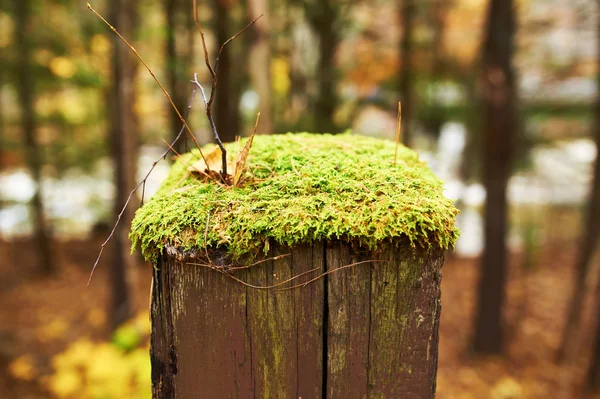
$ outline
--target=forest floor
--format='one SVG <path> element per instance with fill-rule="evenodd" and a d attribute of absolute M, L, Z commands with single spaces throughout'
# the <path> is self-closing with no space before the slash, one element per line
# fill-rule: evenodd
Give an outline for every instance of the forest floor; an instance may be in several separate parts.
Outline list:
<path fill-rule="evenodd" d="M 558 345 L 573 277 L 572 265 L 575 252 L 557 243 L 547 243 L 542 250 L 538 250 L 534 268 L 526 271 L 519 256 L 512 256 L 508 288 L 508 303 L 505 310 L 508 340 L 505 357 L 493 356 L 482 357 L 473 355 L 469 346 L 475 304 L 478 260 L 448 255 L 443 271 L 441 332 L 437 399 L 579 398 L 600 399 L 600 395 L 583 395 L 580 390 L 592 345 L 593 308 L 591 298 L 587 300 L 584 324 L 574 352 L 565 366 L 556 366 L 553 358 Z M 51 398 L 44 382 L 52 371 L 52 357 L 83 336 L 95 341 L 109 340 L 105 312 L 108 296 L 107 265 L 110 259 L 108 250 L 89 287 L 86 284 L 90 269 L 101 243 L 100 239 L 57 244 L 56 256 L 60 271 L 51 278 L 40 278 L 35 271 L 35 249 L 29 241 L 0 242 L 0 380 L 0 398 L 30 399 Z M 147 311 L 151 268 L 141 261 L 136 272 L 134 307 L 140 312 Z"/>

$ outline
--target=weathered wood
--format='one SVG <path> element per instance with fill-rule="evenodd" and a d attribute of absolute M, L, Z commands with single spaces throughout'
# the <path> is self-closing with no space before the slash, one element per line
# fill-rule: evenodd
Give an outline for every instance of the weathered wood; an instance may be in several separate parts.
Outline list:
<path fill-rule="evenodd" d="M 185 263 L 187 259 L 165 254 L 156 266 L 151 310 L 153 327 L 151 340 L 153 398 L 412 398 L 434 398 L 440 304 L 440 272 L 443 260 L 443 251 L 417 251 L 405 245 L 396 250 L 376 254 L 353 249 L 349 244 L 337 241 L 284 248 L 275 245 L 270 256 L 289 253 L 287 257 L 270 260 L 233 274 L 253 286 L 271 286 L 312 269 L 316 270 L 279 287 L 302 284 L 327 270 L 331 273 L 306 285 L 292 290 L 258 289 L 245 286 L 214 270 Z M 375 260 L 337 271 L 332 270 L 363 260 Z"/>
<path fill-rule="evenodd" d="M 439 321 L 441 308 L 440 296 L 441 270 L 444 254 L 440 251 L 432 251 L 428 253 L 420 253 L 406 246 L 396 252 L 384 252 L 381 259 L 390 261 L 374 264 L 371 268 L 371 308 L 369 354 L 369 397 L 378 398 L 433 398 L 435 394 Z"/>
<path fill-rule="evenodd" d="M 327 276 L 328 284 L 328 331 L 327 336 L 328 352 L 327 397 L 332 398 L 346 397 L 357 398 L 366 397 L 368 384 L 369 323 L 370 319 L 370 278 L 371 268 L 369 263 L 332 273 Z M 342 266 L 369 259 L 367 256 L 360 256 L 352 253 L 349 246 L 342 243 L 337 242 L 327 245 L 327 269 L 332 270 Z"/>
<path fill-rule="evenodd" d="M 322 341 L 322 299 L 323 282 L 319 281 L 299 290 L 271 291 L 248 288 L 248 322 L 250 327 L 256 397 L 275 398 L 320 397 L 322 378 L 321 369 Z M 300 273 L 317 267 L 322 274 L 324 269 L 322 255 L 314 255 L 315 249 L 308 246 L 301 246 L 290 250 L 275 249 L 273 255 L 291 253 L 288 257 L 268 262 L 265 266 L 259 265 L 248 269 L 248 283 L 257 286 L 269 286 L 280 283 Z M 293 284 L 305 282 L 308 277 L 293 280 Z"/>

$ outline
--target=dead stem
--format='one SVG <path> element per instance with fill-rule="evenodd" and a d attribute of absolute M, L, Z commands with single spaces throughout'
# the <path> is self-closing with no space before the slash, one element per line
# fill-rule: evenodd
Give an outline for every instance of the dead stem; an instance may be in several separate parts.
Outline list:
<path fill-rule="evenodd" d="M 115 224 L 108 237 L 103 243 L 89 276 L 87 284 L 89 286 L 91 279 L 103 253 L 104 248 L 113 237 L 117 227 L 134 193 L 142 186 L 142 194 L 141 203 L 143 204 L 146 182 L 153 170 L 160 161 L 165 159 L 169 152 L 173 149 L 173 145 L 180 139 L 185 129 L 185 124 L 176 137 L 161 156 L 155 160 L 142 181 L 131 190 L 126 201 L 117 217 Z M 191 108 L 197 89 L 193 87 L 186 114 L 186 118 L 188 117 L 191 110 Z"/>
<path fill-rule="evenodd" d="M 396 145 L 395 149 L 394 164 L 392 165 L 396 166 L 397 162 L 398 149 L 401 139 L 401 119 L 402 113 L 401 106 L 401 102 L 398 102 L 397 126 L 396 129 Z"/>
<path fill-rule="evenodd" d="M 201 89 L 206 107 L 206 112 L 211 129 L 222 154 L 222 168 L 221 175 L 223 182 L 227 182 L 227 152 L 221 140 L 212 116 L 212 105 L 214 101 L 218 79 L 218 66 L 220 56 L 225 46 L 240 35 L 255 23 L 262 15 L 259 16 L 253 20 L 242 29 L 223 43 L 218 52 L 215 61 L 214 67 L 211 65 L 207 48 L 204 34 L 198 19 L 197 6 L 197 0 L 193 0 L 193 16 L 195 24 L 201 36 L 201 40 L 204 54 L 205 63 L 210 73 L 212 79 L 212 83 L 210 96 L 207 100 L 202 87 L 197 80 L 197 76 L 195 74 L 193 83 L 195 83 Z"/>

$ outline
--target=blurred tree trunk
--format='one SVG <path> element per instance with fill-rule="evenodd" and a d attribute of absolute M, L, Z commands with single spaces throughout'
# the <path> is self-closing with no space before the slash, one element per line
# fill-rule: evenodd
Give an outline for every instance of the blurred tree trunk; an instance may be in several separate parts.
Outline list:
<path fill-rule="evenodd" d="M 591 188 L 590 199 L 587 205 L 585 223 L 582 234 L 576 266 L 576 279 L 574 289 L 571 296 L 567 318 L 562 337 L 561 344 L 557 353 L 557 359 L 560 363 L 566 359 L 572 342 L 576 342 L 576 332 L 579 326 L 585 291 L 585 285 L 589 272 L 593 255 L 597 247 L 600 230 L 600 93 L 596 98 L 594 134 L 597 150 L 593 179 Z M 597 347 L 590 371 L 590 385 L 596 389 L 600 388 L 600 348 Z M 598 74 L 600 71 L 600 54 L 597 61 Z M 597 328 L 600 340 L 600 321 Z M 600 88 L 600 74 L 596 85 Z M 599 301 L 597 314 L 600 314 L 600 303 Z M 600 26 L 599 24 L 598 38 L 600 38 Z"/>
<path fill-rule="evenodd" d="M 402 0 L 400 10 L 400 25 L 402 26 L 403 34 L 400 43 L 400 50 L 399 54 L 401 69 L 399 79 L 399 90 L 401 95 L 402 107 L 402 140 L 405 145 L 410 147 L 412 138 L 411 126 L 413 113 L 414 97 L 414 76 L 412 68 L 413 44 L 413 36 L 416 6 L 415 0 Z"/>
<path fill-rule="evenodd" d="M 337 49 L 341 40 L 338 23 L 340 11 L 340 6 L 336 4 L 336 0 L 321 0 L 309 4 L 305 4 L 305 10 L 308 22 L 319 39 L 319 60 L 317 69 L 318 91 L 317 97 L 315 102 L 314 117 L 315 122 L 314 131 L 336 133 L 339 127 L 335 124 L 333 117 L 339 101 L 337 91 L 337 77 L 335 61 L 335 57 Z"/>
<path fill-rule="evenodd" d="M 245 34 L 233 41 L 225 47 L 220 57 L 218 69 L 218 85 L 214 104 L 215 109 L 213 113 L 216 126 L 222 142 L 233 142 L 236 136 L 241 135 L 241 119 L 239 107 L 246 70 L 247 58 L 241 56 L 245 53 L 243 49 L 247 46 L 240 46 L 241 42 L 245 40 Z M 214 30 L 216 41 L 215 55 L 222 44 L 237 32 L 239 25 L 232 16 L 232 9 L 237 5 L 237 1 L 221 0 L 214 0 L 215 12 L 215 26 Z"/>
<path fill-rule="evenodd" d="M 129 48 L 122 43 L 117 36 L 113 35 L 114 46 L 113 65 L 113 86 L 111 92 L 111 141 L 115 170 L 116 195 L 114 208 L 115 216 L 119 213 L 135 183 L 138 128 L 134 108 L 135 99 L 134 90 L 134 83 L 137 66 L 137 61 L 131 53 Z M 135 257 L 130 255 L 130 250 L 128 234 L 134 211 L 134 204 L 130 203 L 122 217 L 114 236 L 115 247 L 114 258 L 111 263 L 110 278 L 111 300 L 109 312 L 112 328 L 116 327 L 131 315 L 130 297 L 128 287 L 129 277 L 133 271 L 135 263 Z M 134 36 L 136 20 L 136 0 L 111 0 L 112 21 L 115 27 L 124 37 L 130 38 Z"/>
<path fill-rule="evenodd" d="M 438 87 L 444 79 L 445 69 L 444 39 L 446 24 L 446 15 L 449 5 L 445 2 L 437 2 L 432 5 L 434 32 L 432 62 L 432 76 L 434 84 Z M 441 129 L 445 121 L 443 117 L 443 109 L 437 97 L 434 101 L 431 114 L 428 122 L 429 128 L 437 141 L 441 133 Z"/>
<path fill-rule="evenodd" d="M 594 350 L 592 354 L 592 358 L 587 373 L 587 379 L 586 384 L 588 389 L 596 392 L 600 391 L 600 317 L 597 316 L 600 315 L 600 292 L 596 291 L 596 313 L 597 317 L 596 324 L 596 328 L 594 344 Z M 598 176 L 598 167 L 596 167 L 596 176 Z M 597 160 L 596 165 L 600 164 Z M 596 184 L 598 179 L 595 179 Z"/>
<path fill-rule="evenodd" d="M 4 112 L 5 106 L 4 91 L 5 77 L 6 73 L 5 69 L 6 67 L 5 63 L 0 63 L 0 170 L 4 169 L 5 165 L 5 156 L 4 152 L 6 147 L 5 138 L 5 117 Z M 0 49 L 0 59 L 6 59 L 6 52 L 4 49 Z M 0 199 L 0 209 L 4 209 L 4 204 L 2 199 Z"/>
<path fill-rule="evenodd" d="M 191 13 L 191 2 L 184 0 L 166 0 L 164 4 L 167 21 L 166 58 L 166 74 L 168 78 L 169 90 L 174 103 L 182 113 L 187 106 L 188 94 L 186 90 L 189 86 L 189 81 L 192 77 L 188 75 L 189 68 L 193 63 L 195 30 Z M 170 104 L 168 104 L 170 119 L 170 129 L 173 141 L 179 133 L 182 124 L 178 116 L 173 111 Z M 186 145 L 187 135 L 183 135 L 174 148 L 181 153 L 186 152 Z"/>
<path fill-rule="evenodd" d="M 481 87 L 483 92 L 485 141 L 483 152 L 484 156 L 484 183 L 487 193 L 484 221 L 485 247 L 481 267 L 481 275 L 478 290 L 478 303 L 473 346 L 476 352 L 497 353 L 502 352 L 504 341 L 502 314 L 505 296 L 505 287 L 507 263 L 507 249 L 506 244 L 508 207 L 506 193 L 511 171 L 511 162 L 517 127 L 516 91 L 512 60 L 514 52 L 514 38 L 516 26 L 515 8 L 512 0 L 490 0 L 487 16 L 486 35 L 483 45 Z"/>
<path fill-rule="evenodd" d="M 259 103 L 258 110 L 261 114 L 259 132 L 263 134 L 272 134 L 273 129 L 272 96 L 270 68 L 271 56 L 269 37 L 270 26 L 267 0 L 248 0 L 248 9 L 249 19 L 252 20 L 262 14 L 263 16 L 253 25 L 255 36 L 249 52 L 249 72 L 252 83 L 259 97 Z"/>
<path fill-rule="evenodd" d="M 36 76 L 32 64 L 34 43 L 32 36 L 35 27 L 31 23 L 32 5 L 31 0 L 15 0 L 15 43 L 18 50 L 16 70 L 18 98 L 21 109 L 21 121 L 24 136 L 26 157 L 32 177 L 36 184 L 36 188 L 32 201 L 34 216 L 34 232 L 40 272 L 47 275 L 55 271 L 55 268 L 51 243 L 51 235 L 45 218 L 41 193 L 41 180 L 42 156 L 36 140 L 37 121 L 34 107 L 35 83 Z"/>

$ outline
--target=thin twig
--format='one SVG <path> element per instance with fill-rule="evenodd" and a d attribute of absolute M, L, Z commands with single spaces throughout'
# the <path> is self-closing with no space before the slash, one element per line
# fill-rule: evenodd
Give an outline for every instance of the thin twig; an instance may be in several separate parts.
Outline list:
<path fill-rule="evenodd" d="M 104 22 L 131 50 L 141 62 L 148 71 L 165 95 L 169 101 L 174 110 L 198 149 L 202 158 L 206 161 L 202 152 L 200 146 L 185 119 L 181 114 L 171 97 L 160 81 L 158 79 L 145 61 L 137 51 L 117 30 L 88 3 L 87 4 L 88 9 Z"/>
<path fill-rule="evenodd" d="M 193 0 L 193 13 L 194 21 L 199 32 L 201 36 L 201 38 L 203 49 L 205 61 L 207 68 L 208 68 L 212 78 L 215 78 L 216 74 L 211 65 L 209 59 L 208 52 L 203 31 L 199 23 L 197 12 L 197 0 Z"/>
<path fill-rule="evenodd" d="M 275 291 L 282 291 L 305 287 L 309 284 L 316 281 L 325 276 L 340 270 L 356 266 L 367 263 L 382 262 L 388 262 L 385 260 L 366 260 L 342 266 L 325 272 L 306 282 L 289 287 L 281 288 L 276 288 L 310 273 L 317 271 L 320 267 L 320 266 L 298 274 L 294 276 L 276 284 L 268 286 L 258 286 L 250 284 L 234 276 L 226 271 L 226 267 L 220 267 L 213 264 L 191 263 L 187 263 L 190 265 L 205 267 L 218 272 L 234 280 L 247 287 L 255 289 L 266 290 L 275 289 Z M 270 260 L 268 259 L 263 261 Z M 276 257 L 272 259 L 278 258 Z"/>
<path fill-rule="evenodd" d="M 292 281 L 307 274 L 317 271 L 320 267 L 320 266 L 298 274 L 294 276 L 276 284 L 268 286 L 258 286 L 250 284 L 238 278 L 227 272 L 221 267 L 211 264 L 191 263 L 187 263 L 190 265 L 205 267 L 216 271 L 236 281 L 249 288 L 265 290 L 273 289 L 280 286 Z"/>
<path fill-rule="evenodd" d="M 242 266 L 231 266 L 227 269 L 229 270 L 236 271 L 238 270 L 247 269 L 266 262 L 268 261 L 281 259 L 291 255 L 288 252 L 287 254 L 283 254 L 272 257 L 266 258 L 248 265 Z"/>
<path fill-rule="evenodd" d="M 401 140 L 401 118 L 402 114 L 401 109 L 401 102 L 398 102 L 397 126 L 396 131 L 396 143 L 394 161 L 394 166 L 396 166 L 397 162 L 397 158 L 399 145 Z"/>
<path fill-rule="evenodd" d="M 222 169 L 221 174 L 223 182 L 226 182 L 227 174 L 227 152 L 220 138 L 216 125 L 212 116 L 212 105 L 214 101 L 218 79 L 218 66 L 220 56 L 225 46 L 240 35 L 255 23 L 262 15 L 259 16 L 253 20 L 241 30 L 227 40 L 222 44 L 216 57 L 214 67 L 211 65 L 205 39 L 204 33 L 199 22 L 197 8 L 197 0 L 193 0 L 193 15 L 195 24 L 201 36 L 203 50 L 205 62 L 212 78 L 211 93 L 208 101 L 203 93 L 203 97 L 205 101 L 207 116 L 216 141 L 222 153 Z M 201 89 L 204 94 L 204 90 L 198 82 L 196 75 L 193 83 L 197 84 Z"/>
<path fill-rule="evenodd" d="M 89 286 L 91 279 L 103 253 L 104 248 L 113 237 L 117 227 L 134 193 L 142 186 L 142 204 L 144 199 L 146 182 L 153 170 L 160 161 L 165 159 L 169 152 L 173 149 L 173 145 L 179 140 L 185 130 L 185 126 L 182 126 L 182 128 L 167 150 L 157 159 L 153 163 L 143 180 L 134 187 L 129 194 L 128 197 L 119 214 L 111 232 L 102 245 L 99 253 L 89 276 L 87 284 Z M 193 87 L 187 109 L 186 118 L 188 117 L 191 110 L 191 108 L 197 89 Z"/>
<path fill-rule="evenodd" d="M 313 282 L 318 280 L 323 277 L 334 272 L 344 269 L 356 266 L 361 264 L 375 262 L 387 262 L 384 260 L 367 260 L 363 261 L 354 263 L 346 265 L 327 271 L 316 277 L 304 283 L 289 287 L 277 289 L 276 291 L 280 291 L 289 290 L 297 288 L 304 287 Z"/>
<path fill-rule="evenodd" d="M 248 23 L 245 27 L 238 32 L 223 43 L 220 48 L 215 61 L 214 69 L 218 74 L 218 69 L 219 61 L 221 54 L 225 46 L 244 32 L 249 28 L 256 23 L 257 20 L 261 18 L 263 15 L 263 13 Z M 209 101 L 209 105 L 213 105 L 212 104 L 214 97 L 213 93 L 216 91 L 217 77 L 216 73 L 213 79 L 213 85 L 211 95 L 211 97 Z"/>
<path fill-rule="evenodd" d="M 191 164 L 182 158 L 182 155 L 178 153 L 176 149 L 164 139 L 162 139 L 162 140 L 176 156 L 178 156 L 181 162 L 185 163 L 188 167 L 188 168 L 192 168 L 199 173 L 203 175 L 209 179 L 213 179 L 210 175 L 203 171 L 201 171 L 196 168 Z M 200 180 L 196 178 L 193 174 L 189 174 L 194 177 L 195 180 L 200 181 Z M 184 177 L 180 182 L 181 184 L 181 181 L 185 180 L 188 176 L 184 176 Z M 217 183 L 219 182 L 214 181 Z"/>

